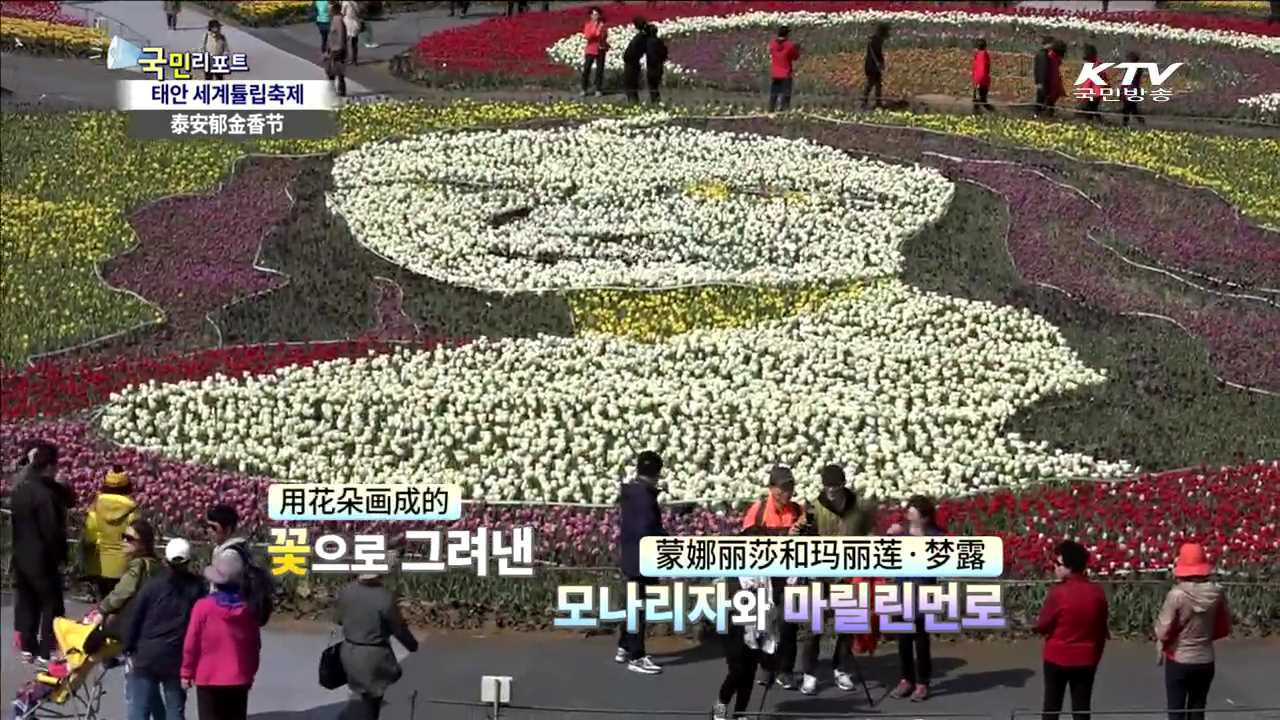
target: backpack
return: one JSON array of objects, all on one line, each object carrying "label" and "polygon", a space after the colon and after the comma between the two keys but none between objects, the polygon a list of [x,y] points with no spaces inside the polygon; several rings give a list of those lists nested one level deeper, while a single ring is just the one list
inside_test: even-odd
[{"label": "backpack", "polygon": [[230,547],[239,553],[244,567],[241,583],[241,593],[245,602],[253,611],[261,628],[267,624],[274,610],[274,583],[269,572],[254,561],[244,543],[236,543]]}]

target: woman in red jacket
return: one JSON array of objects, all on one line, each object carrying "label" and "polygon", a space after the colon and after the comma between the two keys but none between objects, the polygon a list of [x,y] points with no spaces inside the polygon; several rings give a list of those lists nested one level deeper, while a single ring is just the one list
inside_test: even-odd
[{"label": "woman in red jacket", "polygon": [[972,68],[973,96],[973,114],[979,114],[982,108],[994,113],[994,107],[988,102],[988,96],[991,80],[991,71],[990,59],[985,39],[980,38],[975,41],[975,51]]},{"label": "woman in red jacket", "polygon": [[1067,48],[1066,43],[1060,40],[1055,40],[1051,49],[1048,54],[1049,60],[1049,71],[1048,104],[1050,108],[1054,107],[1059,99],[1065,96],[1064,86],[1061,74],[1061,65],[1066,56]]},{"label": "woman in red jacket", "polygon": [[586,44],[582,74],[582,93],[584,97],[588,95],[593,64],[595,69],[594,77],[595,95],[600,97],[603,93],[603,85],[606,53],[608,48],[607,37],[607,29],[602,12],[597,6],[589,9],[589,17],[583,28],[583,34],[586,40]]}]

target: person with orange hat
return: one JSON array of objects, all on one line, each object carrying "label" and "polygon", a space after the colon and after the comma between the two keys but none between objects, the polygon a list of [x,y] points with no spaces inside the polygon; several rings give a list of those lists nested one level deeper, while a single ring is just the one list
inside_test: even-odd
[{"label": "person with orange hat", "polygon": [[1231,615],[1222,588],[1208,579],[1213,569],[1201,544],[1185,543],[1180,548],[1173,571],[1176,582],[1167,595],[1157,619],[1154,631],[1159,651],[1158,660],[1165,664],[1165,681],[1169,717],[1181,720],[1202,720],[1215,668],[1214,641],[1226,637],[1231,632]]},{"label": "person with orange hat", "polygon": [[105,476],[99,494],[87,514],[81,546],[85,572],[96,593],[95,600],[100,601],[108,595],[125,573],[128,563],[123,540],[126,530],[137,518],[137,504],[131,496],[132,488],[130,480],[121,465],[115,465]]}]

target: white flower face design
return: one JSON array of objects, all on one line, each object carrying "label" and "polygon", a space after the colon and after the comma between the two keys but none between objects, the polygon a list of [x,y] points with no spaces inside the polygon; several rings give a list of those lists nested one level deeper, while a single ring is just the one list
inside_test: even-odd
[{"label": "white flower face design", "polygon": [[953,495],[1074,475],[1111,476],[1132,472],[1128,464],[1103,462],[1004,434],[1001,427],[1015,412],[1044,397],[1105,380],[1103,375],[1082,365],[1051,324],[1025,311],[923,293],[894,280],[881,280],[854,299],[835,300],[818,313],[744,329],[695,331],[652,345],[603,336],[482,341],[463,347],[285,369],[268,376],[134,387],[111,398],[101,424],[120,443],[149,448],[183,459],[309,482],[455,482],[474,498],[607,503],[616,495],[617,481],[640,450],[657,447],[665,456],[671,499],[756,498],[767,467],[775,462],[792,463],[807,492],[814,489],[819,469],[828,462],[848,463],[860,492],[883,498],[922,493]]},{"label": "white flower face design", "polygon": [[357,239],[375,252],[415,272],[457,285],[504,292],[616,286],[654,288],[720,283],[783,285],[886,276],[899,271],[901,241],[943,215],[954,193],[953,185],[933,169],[858,158],[809,141],[648,125],[661,117],[628,121],[601,121],[574,128],[430,134],[402,142],[370,145],[337,158],[332,206],[345,217]]}]

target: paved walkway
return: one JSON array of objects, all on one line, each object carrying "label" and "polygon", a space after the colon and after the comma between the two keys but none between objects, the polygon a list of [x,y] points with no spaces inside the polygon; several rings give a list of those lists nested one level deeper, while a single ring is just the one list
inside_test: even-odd
[{"label": "paved walkway", "polygon": [[[708,711],[725,670],[718,640],[700,647],[678,638],[651,639],[650,648],[667,671],[659,677],[638,676],[613,663],[614,637],[547,634],[419,633],[423,650],[404,659],[404,676],[389,695],[383,719],[477,720],[485,716],[476,709],[432,704],[428,698],[478,702],[482,674],[513,676],[513,701],[522,705],[617,708],[650,713],[648,720],[655,720],[663,710]],[[1006,717],[1013,708],[1038,708],[1041,690],[1039,644],[1035,641],[934,643],[935,699],[922,706],[888,699],[869,712],[863,693],[843,693],[831,685],[829,675],[815,698],[774,688],[768,695],[767,708],[786,712],[975,713]],[[346,691],[325,691],[316,684],[318,657],[330,638],[326,625],[273,620],[264,638],[262,667],[251,695],[252,717],[261,720],[333,720]],[[1223,715],[1224,720],[1280,720],[1280,685],[1273,680],[1280,671],[1280,638],[1220,642],[1217,674],[1209,703],[1215,707],[1276,707],[1275,712]],[[1163,698],[1162,669],[1155,665],[1150,644],[1118,641],[1109,646],[1097,681],[1096,708],[1160,707]],[[897,678],[897,657],[890,643],[875,656],[858,658],[874,699],[879,700]],[[7,703],[27,676],[23,665],[8,661],[12,616],[11,597],[0,598],[0,635],[6,644],[0,695]],[[122,719],[119,675],[111,678],[103,716],[109,720]],[[563,718],[567,713],[512,714],[512,720]],[[1153,719],[1153,715],[1099,715],[1099,720]],[[85,607],[71,607],[73,617]],[[595,720],[622,720],[615,715]],[[758,688],[751,709],[759,704]]]},{"label": "paved walkway", "polygon": [[[168,30],[161,0],[106,0],[85,4],[94,12],[117,21],[130,28],[150,44],[162,46],[169,50],[196,50],[200,48],[209,17],[202,7],[191,3],[184,4],[176,30]],[[279,80],[323,77],[318,51],[311,56],[301,57],[275,47],[240,28],[224,23],[224,31],[231,51],[246,53],[250,70],[246,73],[236,73],[238,78],[260,80]]]}]

